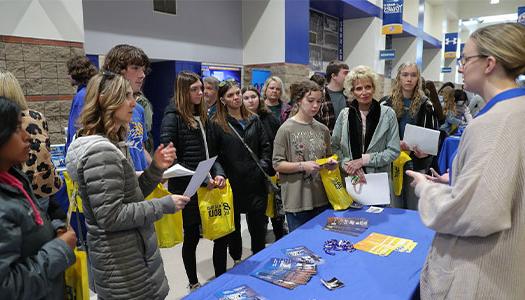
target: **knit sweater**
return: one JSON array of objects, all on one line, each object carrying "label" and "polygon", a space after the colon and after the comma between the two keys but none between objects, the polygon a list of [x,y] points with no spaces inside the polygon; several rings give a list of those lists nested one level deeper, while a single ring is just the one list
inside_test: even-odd
[{"label": "knit sweater", "polygon": [[416,187],[416,194],[420,196],[419,211],[423,223],[437,232],[421,275],[421,299],[522,299],[525,295],[525,261],[521,252],[525,247],[525,213],[522,206],[525,201],[525,151],[523,117],[525,113],[525,97],[519,97],[498,103],[485,114],[474,120],[465,130],[453,166],[453,178],[451,186],[426,182],[419,183]]}]

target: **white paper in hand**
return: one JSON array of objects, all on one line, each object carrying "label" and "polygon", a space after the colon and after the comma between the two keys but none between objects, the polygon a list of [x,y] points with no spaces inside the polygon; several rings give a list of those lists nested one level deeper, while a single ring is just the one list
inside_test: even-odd
[{"label": "white paper in hand", "polygon": [[194,174],[195,172],[184,167],[179,164],[175,164],[175,165],[171,167],[163,173],[163,179],[166,179],[175,177],[190,176]]},{"label": "white paper in hand", "polygon": [[201,161],[198,165],[194,175],[192,177],[183,195],[185,196],[192,197],[197,191],[197,190],[204,181],[208,175],[211,168],[216,160],[217,156],[216,156],[207,160]]},{"label": "white paper in hand", "polygon": [[439,141],[440,131],[417,126],[408,123],[405,127],[404,137],[403,139],[410,147],[413,150],[416,145],[425,153],[432,155],[437,155],[438,151],[438,147]]},{"label": "white paper in hand", "polygon": [[366,184],[360,184],[352,185],[351,177],[345,177],[346,187],[347,191],[352,198],[357,202],[364,205],[386,205],[390,204],[390,185],[387,173],[375,173],[371,174],[364,174],[367,182]]}]

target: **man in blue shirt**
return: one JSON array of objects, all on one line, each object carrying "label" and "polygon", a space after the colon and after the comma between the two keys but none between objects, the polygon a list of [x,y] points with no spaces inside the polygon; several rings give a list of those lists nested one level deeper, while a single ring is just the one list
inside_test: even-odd
[{"label": "man in blue shirt", "polygon": [[147,151],[144,151],[144,143],[148,140],[148,136],[145,124],[145,112],[143,107],[138,103],[137,103],[134,109],[131,121],[129,125],[129,129],[127,143],[134,165],[136,171],[142,171],[146,169],[148,165],[148,161],[146,159],[146,155]]},{"label": "man in blue shirt", "polygon": [[[142,49],[130,45],[122,44],[114,47],[107,53],[102,70],[112,72],[116,74],[120,74],[130,82],[133,92],[136,97],[140,96],[140,92],[147,72],[149,68],[149,59]],[[144,143],[147,139],[147,135],[145,123],[145,116],[144,109],[138,102],[134,109],[127,142],[132,160],[136,171],[143,171],[151,161],[151,155],[145,150]]]},{"label": "man in blue shirt", "polygon": [[95,67],[86,56],[76,56],[67,61],[68,74],[70,77],[72,85],[77,85],[77,92],[72,101],[68,122],[67,135],[65,147],[65,152],[67,153],[68,148],[73,139],[73,137],[78,129],[77,122],[83,107],[87,84],[91,78],[98,72]]}]

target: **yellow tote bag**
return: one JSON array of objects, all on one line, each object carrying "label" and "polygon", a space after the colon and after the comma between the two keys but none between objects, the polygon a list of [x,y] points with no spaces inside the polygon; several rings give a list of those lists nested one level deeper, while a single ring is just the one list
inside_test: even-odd
[{"label": "yellow tote bag", "polygon": [[228,179],[226,185],[223,189],[215,188],[211,190],[204,187],[198,188],[198,201],[202,227],[203,237],[210,240],[214,240],[227,235],[235,230],[233,200],[233,194]]},{"label": "yellow tote bag", "polygon": [[[160,248],[169,248],[174,246],[183,241],[183,226],[182,213],[183,212],[179,211],[174,214],[166,214],[159,220],[154,223],[155,228],[157,237],[158,244]],[[162,184],[158,184],[158,185],[152,193],[146,197],[146,200],[152,200],[156,198],[161,198],[171,194]]]},{"label": "yellow tote bag", "polygon": [[[73,199],[73,196],[75,196],[78,211],[75,211],[78,213],[82,213],[83,215],[83,205],[82,200],[79,194],[78,193],[78,184],[71,179],[67,171],[64,171],[63,173],[66,185],[68,199]],[[70,204],[71,206],[71,202],[70,200]]]},{"label": "yellow tote bag", "polygon": [[401,151],[399,156],[393,162],[392,173],[392,177],[394,193],[396,196],[400,196],[402,191],[403,183],[403,175],[404,166],[407,162],[411,160],[411,158],[408,151]]},{"label": "yellow tote bag", "polygon": [[[275,192],[271,191],[273,192],[268,193],[267,207],[266,210],[265,215],[270,218],[276,217],[275,216],[275,203],[274,205],[275,197]],[[272,176],[271,179],[272,183],[276,184],[277,182],[277,176]]]},{"label": "yellow tote bag", "polygon": [[65,274],[65,300],[89,300],[90,296],[88,279],[87,262],[87,254],[85,251],[75,248],[74,251],[76,257],[76,261],[73,265],[66,269]]},{"label": "yellow tote bag", "polygon": [[[348,208],[353,202],[353,200],[346,190],[340,172],[339,167],[336,167],[333,171],[326,168],[322,168],[319,172],[329,201],[334,209],[335,210],[344,210]],[[315,160],[321,166],[327,163],[328,159],[332,158],[337,160],[337,155],[333,155],[332,157]]]},{"label": "yellow tote bag", "polygon": [[[86,243],[85,237],[83,236],[80,223],[79,211],[80,207],[75,199],[81,199],[78,196],[74,198],[70,198],[70,201],[67,214],[67,224],[71,224],[72,211],[76,211],[76,220],[79,234],[78,239],[81,245],[81,249],[77,246],[74,250],[75,257],[76,259],[74,264],[66,269],[64,274],[65,286],[65,300],[89,300],[90,298],[89,284],[88,271],[87,252],[85,251]],[[66,172],[64,172],[64,176],[72,183]],[[68,186],[68,195],[70,190]]]}]

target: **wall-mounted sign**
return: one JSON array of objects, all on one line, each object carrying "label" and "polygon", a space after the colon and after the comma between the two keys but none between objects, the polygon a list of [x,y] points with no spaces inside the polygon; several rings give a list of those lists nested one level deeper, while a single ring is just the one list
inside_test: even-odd
[{"label": "wall-mounted sign", "polygon": [[520,23],[524,25],[525,25],[525,6],[520,6],[522,7],[518,7],[518,20],[517,18],[518,23]]},{"label": "wall-mounted sign", "polygon": [[382,34],[399,34],[403,33],[403,0],[383,0],[383,19]]},{"label": "wall-mounted sign", "polygon": [[395,59],[395,49],[388,49],[386,50],[380,50],[379,57],[380,60],[391,60]]},{"label": "wall-mounted sign", "polygon": [[452,72],[452,68],[450,67],[442,67],[441,69],[441,73],[450,73]]},{"label": "wall-mounted sign", "polygon": [[454,33],[447,33],[445,34],[444,45],[444,57],[447,58],[456,58],[457,47],[458,43],[458,33],[456,32]]}]

